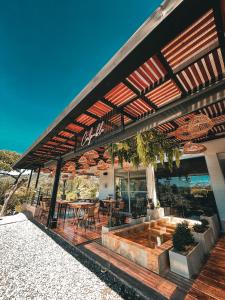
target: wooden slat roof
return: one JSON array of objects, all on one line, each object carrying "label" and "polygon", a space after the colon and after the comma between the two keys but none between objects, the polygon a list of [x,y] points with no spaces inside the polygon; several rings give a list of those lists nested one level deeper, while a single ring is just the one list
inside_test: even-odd
[{"label": "wooden slat roof", "polygon": [[[222,14],[219,0],[186,0],[182,1],[173,1],[172,7],[169,7],[171,1],[165,1],[164,5],[147,21],[109,63],[88,86],[85,90],[81,92],[49,129],[43,134],[14,166],[18,168],[32,168],[45,163],[52,159],[66,154],[74,150],[84,132],[97,123],[107,115],[116,110],[118,114],[111,117],[107,126],[119,125],[120,120],[119,113],[124,116],[125,131],[128,125],[144,118],[153,116],[156,112],[160,112],[162,108],[174,103],[178,104],[183,98],[203,90],[219,82],[224,80],[225,72],[224,28],[222,21]],[[214,106],[207,107],[203,112],[213,118],[218,117],[223,117],[224,111],[224,101]],[[182,116],[177,120],[160,125],[157,129],[167,132],[172,132],[178,126],[182,124]],[[212,130],[211,135],[215,135],[225,127],[218,123],[219,127]],[[192,13],[188,15],[186,11],[191,8]]]}]

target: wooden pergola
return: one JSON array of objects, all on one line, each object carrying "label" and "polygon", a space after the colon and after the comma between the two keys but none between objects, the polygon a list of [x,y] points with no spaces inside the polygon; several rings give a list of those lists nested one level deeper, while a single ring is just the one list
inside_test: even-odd
[{"label": "wooden pergola", "polygon": [[[175,1],[166,1],[143,25],[72,102],[34,144],[29,148],[15,165],[16,168],[30,169],[32,170],[49,165],[53,161],[57,161],[56,178],[59,177],[61,165],[68,160],[74,160],[88,150],[95,149],[102,153],[104,146],[113,141],[119,141],[131,136],[142,130],[153,128],[168,134],[168,138],[175,138],[174,133],[177,128],[196,114],[204,114],[214,121],[214,126],[207,136],[194,140],[200,142],[225,136],[225,42],[224,38],[225,24],[225,2],[221,0],[177,0]],[[57,184],[56,182],[53,189],[53,198],[56,198]],[[93,132],[98,134],[89,141],[87,137]],[[104,133],[100,128],[104,123]]]}]

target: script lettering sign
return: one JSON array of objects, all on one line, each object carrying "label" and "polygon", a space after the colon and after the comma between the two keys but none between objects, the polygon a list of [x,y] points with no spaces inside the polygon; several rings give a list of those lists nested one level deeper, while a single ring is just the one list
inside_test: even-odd
[{"label": "script lettering sign", "polygon": [[85,132],[82,139],[81,144],[82,148],[83,146],[87,146],[91,144],[92,140],[100,136],[104,131],[104,121],[100,122],[102,123],[99,123],[97,127],[96,128],[96,129],[93,127],[88,131]]}]

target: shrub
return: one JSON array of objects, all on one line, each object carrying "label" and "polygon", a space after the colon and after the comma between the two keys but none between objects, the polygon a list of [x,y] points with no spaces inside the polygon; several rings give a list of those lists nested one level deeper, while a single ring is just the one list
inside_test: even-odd
[{"label": "shrub", "polygon": [[177,224],[177,226],[173,235],[173,246],[176,251],[184,251],[187,245],[188,246],[194,244],[194,239],[189,228],[188,227],[188,223],[186,222],[181,223]]},{"label": "shrub", "polygon": [[209,207],[204,209],[204,214],[205,216],[210,217],[214,215],[214,212],[212,208]]},{"label": "shrub", "polygon": [[201,220],[201,224],[196,224],[193,226],[193,230],[198,233],[204,233],[208,228],[208,224],[209,224],[207,220],[206,219],[202,219],[204,220]]}]

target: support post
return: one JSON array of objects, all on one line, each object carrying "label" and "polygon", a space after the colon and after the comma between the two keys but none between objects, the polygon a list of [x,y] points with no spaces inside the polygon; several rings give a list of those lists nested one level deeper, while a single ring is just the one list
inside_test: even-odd
[{"label": "support post", "polygon": [[146,168],[147,186],[148,196],[152,201],[155,207],[157,206],[157,201],[156,188],[155,175],[154,168],[150,165]]},{"label": "support post", "polygon": [[30,197],[30,193],[29,190],[32,176],[33,172],[33,170],[31,170],[29,178],[26,192],[26,196],[27,200],[26,200],[28,203],[28,199],[31,201],[33,200],[28,198],[31,198]]},{"label": "support post", "polygon": [[33,170],[31,170],[29,178],[27,188],[27,192],[29,190],[32,176],[33,172]]},{"label": "support post", "polygon": [[35,184],[35,188],[36,190],[38,185],[40,173],[41,167],[39,167],[38,170],[37,176]]},{"label": "support post", "polygon": [[51,198],[49,213],[47,223],[47,227],[49,227],[51,228],[53,224],[52,224],[53,222],[55,209],[57,196],[59,181],[61,172],[62,160],[61,158],[57,161],[56,172],[53,187]]}]

